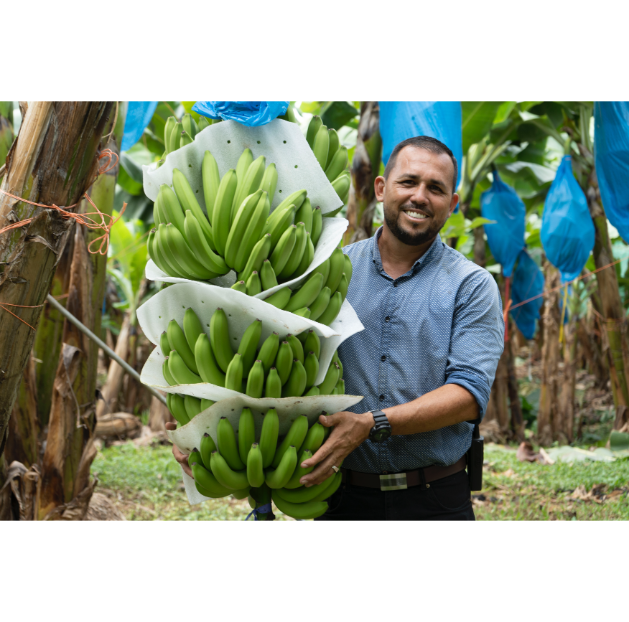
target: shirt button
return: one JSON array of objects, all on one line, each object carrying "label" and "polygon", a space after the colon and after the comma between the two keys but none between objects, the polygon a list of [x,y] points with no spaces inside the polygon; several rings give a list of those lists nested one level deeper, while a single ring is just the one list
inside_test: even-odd
[{"label": "shirt button", "polygon": [[381,357],[381,361],[385,361],[386,359],[386,355],[382,355]]},{"label": "shirt button", "polygon": [[385,395],[381,394],[379,397],[380,401],[384,401],[385,397]]},{"label": "shirt button", "polygon": [[393,283],[394,287],[397,287],[398,286],[397,282],[395,282]]},{"label": "shirt button", "polygon": [[390,316],[386,316],[385,318],[385,322],[389,322],[390,318]]}]

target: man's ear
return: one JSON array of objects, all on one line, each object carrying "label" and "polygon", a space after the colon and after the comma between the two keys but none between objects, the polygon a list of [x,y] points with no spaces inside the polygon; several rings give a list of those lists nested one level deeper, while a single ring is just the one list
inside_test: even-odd
[{"label": "man's ear", "polygon": [[384,197],[385,179],[383,176],[377,176],[374,182],[374,186],[375,194],[377,201],[382,202]]},{"label": "man's ear", "polygon": [[452,197],[451,202],[449,213],[450,217],[454,211],[454,210],[459,202],[459,195],[455,193],[454,193]]}]

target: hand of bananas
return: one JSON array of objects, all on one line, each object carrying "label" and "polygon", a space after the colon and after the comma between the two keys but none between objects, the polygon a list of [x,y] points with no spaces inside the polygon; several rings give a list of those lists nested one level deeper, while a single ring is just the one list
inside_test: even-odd
[{"label": "hand of bananas", "polygon": [[205,117],[201,116],[198,125],[190,114],[184,114],[180,123],[174,116],[169,117],[165,124],[163,140],[164,139],[165,150],[160,163],[165,159],[166,155],[192,142],[195,138],[196,134],[212,124],[218,122],[218,120],[214,121]]},{"label": "hand of bananas", "polygon": [[[262,332],[262,321],[256,320],[244,331],[236,352],[231,343],[228,328],[228,319],[223,309],[219,308],[214,312],[209,324],[209,338],[192,307],[184,313],[183,330],[175,320],[171,320],[160,338],[160,348],[166,356],[162,369],[165,380],[170,385],[209,383],[243,393],[254,398],[268,397],[272,398],[344,394],[344,382],[342,378],[342,367],[336,351],[323,381],[318,387],[314,384],[319,371],[320,339],[313,329],[298,336],[288,335],[281,342],[278,333],[274,332],[258,347]],[[181,400],[171,397],[173,415],[182,424],[206,408],[199,399],[186,396],[182,410]]]},{"label": "hand of bananas", "polygon": [[299,519],[309,519],[318,517],[326,511],[328,504],[324,501],[337,490],[341,482],[341,473],[333,474],[321,484],[306,488],[298,481],[313,469],[299,466],[317,451],[327,438],[330,430],[317,422],[309,427],[307,417],[303,415],[297,416],[285,436],[279,440],[279,418],[275,409],[270,409],[265,413],[259,437],[256,441],[254,416],[250,408],[243,408],[239,418],[237,436],[228,418],[221,418],[217,426],[216,443],[207,432],[200,441],[199,447],[190,453],[188,461],[193,473],[197,490],[206,497],[218,498],[232,495],[239,500],[248,496],[251,507],[256,508],[273,501],[279,510],[291,517]]}]

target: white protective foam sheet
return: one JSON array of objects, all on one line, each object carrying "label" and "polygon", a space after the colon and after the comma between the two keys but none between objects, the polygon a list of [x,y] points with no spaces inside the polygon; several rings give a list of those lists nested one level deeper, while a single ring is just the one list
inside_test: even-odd
[{"label": "white protective foam sheet", "polygon": [[[253,297],[264,300],[280,289],[287,286],[294,290],[307,279],[311,272],[329,257],[337,246],[349,223],[346,219],[337,217],[324,218],[322,232],[314,254],[313,260],[303,275],[262,292]],[[146,267],[146,278],[154,281],[174,283],[202,283],[225,288],[229,288],[236,282],[236,274],[233,270],[227,274],[208,281],[195,281],[168,275],[158,268],[158,267],[150,258]]]},{"label": "white protective foam sheet", "polygon": [[[264,414],[269,408],[277,409],[279,420],[279,436],[285,435],[296,416],[306,415],[311,426],[322,412],[331,413],[342,411],[360,402],[364,397],[348,395],[318,396],[303,398],[286,398],[278,399],[266,398],[258,400],[239,394],[238,396],[220,401],[196,416],[187,424],[174,431],[167,432],[170,439],[183,453],[189,454],[194,448],[198,448],[203,434],[208,433],[215,441],[218,422],[223,417],[227,418],[237,431],[240,413],[244,407],[250,407],[254,416],[256,438],[259,438]],[[186,475],[182,470],[185,488],[190,504],[194,505],[208,499],[197,491],[193,479]]]},{"label": "white protective foam sheet", "polygon": [[168,386],[162,371],[164,356],[159,346],[160,336],[167,328],[169,322],[174,319],[182,327],[185,310],[190,307],[195,310],[208,337],[211,316],[218,307],[222,308],[228,316],[230,338],[233,343],[235,352],[245,329],[256,319],[262,320],[262,333],[260,344],[274,331],[282,338],[289,334],[297,335],[313,328],[321,338],[320,370],[315,383],[321,384],[334,353],[339,344],[352,335],[364,329],[349,301],[345,301],[337,318],[330,327],[276,308],[260,300],[232,289],[219,288],[202,283],[188,282],[171,286],[155,295],[139,308],[137,314],[140,325],[147,338],[158,347],[151,353],[141,372],[141,379],[144,384],[155,387],[167,392],[185,394],[216,401],[241,395],[235,391],[207,383]]}]

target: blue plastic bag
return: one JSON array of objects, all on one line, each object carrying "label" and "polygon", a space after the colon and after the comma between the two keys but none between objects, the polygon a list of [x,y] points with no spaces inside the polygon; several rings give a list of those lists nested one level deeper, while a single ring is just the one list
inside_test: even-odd
[{"label": "blue plastic bag", "polygon": [[629,102],[595,102],[594,107],[595,130],[594,143],[596,169],[602,202],[607,217],[611,223],[618,231],[625,242],[629,242]]},{"label": "blue plastic bag", "polygon": [[460,102],[449,102],[445,101],[429,102],[379,102],[380,110],[380,131],[383,143],[382,160],[386,164],[395,146],[400,142],[408,138],[421,135],[430,136],[443,142],[453,153],[457,161],[459,171],[457,181],[457,188],[460,181],[463,155],[462,148],[462,114]]},{"label": "blue plastic bag", "polygon": [[494,170],[493,175],[494,179],[491,188],[482,194],[480,200],[482,217],[495,221],[495,224],[485,224],[484,228],[490,249],[496,261],[502,265],[504,277],[511,277],[517,256],[524,247],[525,221],[526,211],[525,205],[514,190],[500,179],[498,172]]},{"label": "blue plastic bag", "polygon": [[248,127],[255,127],[267,124],[279,116],[285,114],[289,105],[290,101],[246,101],[242,102],[236,101],[207,101],[205,102],[197,101],[191,110],[212,119],[234,120]]},{"label": "blue plastic bag", "polygon": [[158,101],[139,101],[135,102],[129,101],[121,146],[121,151],[125,151],[131,148],[141,137],[145,129],[148,125],[157,107]]},{"label": "blue plastic bag", "polygon": [[512,278],[511,291],[512,309],[511,314],[518,328],[527,339],[532,339],[535,333],[536,323],[540,316],[539,311],[543,303],[543,297],[539,297],[521,306],[516,307],[519,303],[544,293],[544,275],[535,262],[528,254],[526,249],[522,249],[518,255],[517,262]]},{"label": "blue plastic bag", "polygon": [[543,248],[550,262],[560,271],[562,283],[567,283],[580,275],[594,245],[595,229],[588,209],[586,196],[573,175],[571,156],[564,156],[545,200],[540,236]]}]

